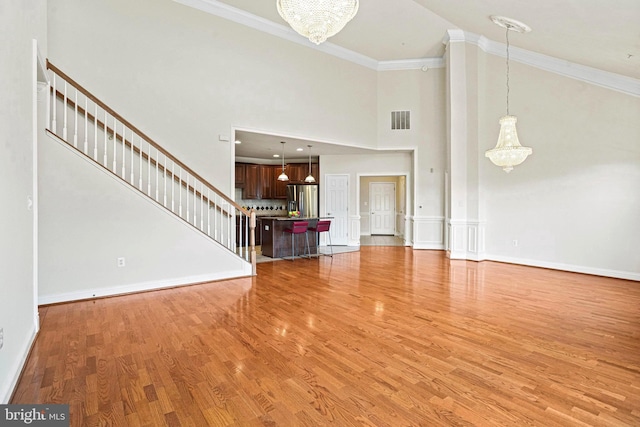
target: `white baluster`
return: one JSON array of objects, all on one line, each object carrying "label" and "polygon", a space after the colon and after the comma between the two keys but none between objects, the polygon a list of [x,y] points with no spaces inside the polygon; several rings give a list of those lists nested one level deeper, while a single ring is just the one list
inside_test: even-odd
[{"label": "white baluster", "polygon": [[63,139],[66,143],[67,139],[67,87],[67,83],[65,80],[64,84],[63,103]]},{"label": "white baluster", "polygon": [[210,236],[211,236],[211,231],[210,210],[210,191],[208,187],[207,189],[207,235]]},{"label": "white baluster", "polygon": [[197,228],[198,218],[197,220],[198,210],[196,206],[198,202],[198,193],[196,189],[197,182],[194,176],[193,181],[193,226]]},{"label": "white baluster", "polygon": [[186,201],[186,219],[188,223],[190,219],[190,215],[189,196],[189,175],[187,171],[186,182],[186,191],[185,195]]},{"label": "white baluster", "polygon": [[217,202],[216,204],[217,195],[214,194],[213,215],[214,213],[214,240],[218,241],[218,229],[217,225],[218,211]]},{"label": "white baluster", "polygon": [[85,121],[84,126],[84,154],[87,155],[88,147],[88,97],[85,96],[84,118]]},{"label": "white baluster", "polygon": [[180,167],[179,176],[179,188],[178,186],[179,194],[179,215],[182,219],[182,210],[183,212],[182,203],[182,180],[181,178],[182,170]]},{"label": "white baluster", "polygon": [[147,164],[148,171],[147,176],[147,195],[150,196],[151,194],[151,145],[152,144],[148,143]]},{"label": "white baluster", "polygon": [[98,113],[98,108],[97,103],[94,103],[94,154],[93,158],[97,163],[97,159],[98,141],[97,142],[98,135],[98,121],[97,117]]},{"label": "white baluster", "polygon": [[126,181],[126,139],[125,137],[126,133],[126,129],[124,124],[123,122],[122,129],[122,139],[121,137],[122,143],[122,179]]},{"label": "white baluster", "polygon": [[139,143],[140,141],[139,148],[139,190],[142,191],[142,180],[143,172],[142,168],[143,162],[142,164],[143,158],[143,147],[142,140],[139,136]]},{"label": "white baluster", "polygon": [[175,213],[175,173],[174,175],[175,162],[172,161],[171,182],[171,211]]},{"label": "white baluster", "polygon": [[200,202],[200,208],[201,206],[200,213],[200,231],[204,231],[204,204],[204,190],[203,183],[201,183]]},{"label": "white baluster", "polygon": [[51,125],[52,129],[51,129],[54,134],[56,134],[57,130],[57,89],[56,84],[57,80],[56,77],[57,77],[55,73],[53,73],[53,91],[51,100],[52,104],[52,113],[51,118],[52,120]]},{"label": "white baluster", "polygon": [[158,202],[159,196],[159,163],[158,163],[160,155],[159,151],[156,147],[155,171],[156,169],[156,181],[155,198],[156,202]]},{"label": "white baluster", "polygon": [[107,168],[108,160],[107,151],[107,140],[108,136],[107,123],[107,112],[105,109],[104,114],[103,128],[104,136],[104,144],[103,165],[106,169]]},{"label": "white baluster", "polygon": [[166,154],[164,158],[163,177],[163,205],[166,209],[167,203],[167,180],[166,182],[167,174],[167,158]]},{"label": "white baluster", "polygon": [[226,208],[227,224],[227,246],[228,248],[232,248],[231,239],[231,220],[232,216],[229,207],[228,203],[225,203]]},{"label": "white baluster", "polygon": [[51,130],[51,122],[52,124],[51,117],[51,83],[50,80],[47,84],[47,89],[46,97],[47,101],[46,108],[46,117],[47,123],[46,128],[47,130]]},{"label": "white baluster", "polygon": [[78,91],[76,88],[75,92],[74,105],[74,135],[73,140],[74,148],[77,148],[78,144],[77,145],[78,139],[78,100],[77,102],[78,95]]},{"label": "white baluster", "polygon": [[115,117],[114,116],[113,133],[112,137],[113,145],[113,155],[112,170],[114,174],[116,174],[117,166],[117,148],[116,144],[117,140],[117,121]]},{"label": "white baluster", "polygon": [[134,153],[135,149],[134,142],[134,134],[133,130],[131,130],[131,134],[130,153],[130,184],[135,187],[134,166]]}]

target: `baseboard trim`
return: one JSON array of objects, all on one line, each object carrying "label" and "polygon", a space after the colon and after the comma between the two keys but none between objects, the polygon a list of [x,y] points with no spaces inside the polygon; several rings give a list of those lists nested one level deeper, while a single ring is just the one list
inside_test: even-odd
[{"label": "baseboard trim", "polygon": [[51,295],[40,296],[38,300],[38,305],[44,305],[98,298],[121,295],[147,291],[157,290],[181,286],[186,286],[203,283],[251,276],[251,271],[238,270],[234,271],[171,279],[138,283],[134,284],[105,288],[93,289],[88,289],[80,291]]},{"label": "baseboard trim", "polygon": [[413,249],[418,250],[444,250],[444,244],[440,243],[428,243],[430,242],[422,243],[415,243],[414,241],[413,248]]},{"label": "baseboard trim", "polygon": [[494,255],[485,255],[483,260],[492,261],[523,265],[578,273],[601,276],[636,281],[640,281],[640,273],[614,270],[591,267],[568,264],[517,258]]},{"label": "baseboard trim", "polygon": [[8,382],[4,384],[0,390],[0,404],[8,404],[10,400],[15,392],[15,389],[21,376],[36,338],[37,334],[36,325],[32,325],[29,338],[25,343],[24,348],[22,349],[20,358],[16,360],[17,363],[8,371],[14,373],[12,378]]}]

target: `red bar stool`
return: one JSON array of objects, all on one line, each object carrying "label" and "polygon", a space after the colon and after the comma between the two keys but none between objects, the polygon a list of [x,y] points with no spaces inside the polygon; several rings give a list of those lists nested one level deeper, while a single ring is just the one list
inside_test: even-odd
[{"label": "red bar stool", "polygon": [[323,232],[327,232],[328,234],[330,245],[331,253],[329,256],[333,256],[332,244],[331,239],[330,232],[330,228],[331,220],[318,220],[318,221],[315,227],[310,227],[308,230],[314,233],[316,241],[316,256],[319,256],[319,233]]},{"label": "red bar stool", "polygon": [[292,223],[291,228],[287,228],[283,230],[286,233],[291,233],[292,255],[291,260],[293,261],[295,258],[295,242],[294,235],[299,234],[305,234],[306,242],[305,254],[310,254],[309,242],[308,237],[307,231],[308,227],[308,221],[296,221]]}]

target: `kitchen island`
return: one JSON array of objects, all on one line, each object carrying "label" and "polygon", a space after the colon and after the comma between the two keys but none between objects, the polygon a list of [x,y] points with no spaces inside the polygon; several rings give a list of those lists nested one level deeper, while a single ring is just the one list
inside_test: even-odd
[{"label": "kitchen island", "polygon": [[[291,234],[284,232],[284,229],[291,227],[293,222],[298,221],[307,221],[310,227],[314,227],[320,218],[316,217],[312,218],[291,218],[284,216],[278,217],[261,217],[261,221],[262,245],[261,244],[262,255],[274,258],[288,258],[292,256]],[[304,255],[306,250],[306,241],[305,234],[292,235],[295,241],[295,256]],[[316,244],[316,240],[312,233],[308,231],[310,254],[315,255],[317,251]]]}]

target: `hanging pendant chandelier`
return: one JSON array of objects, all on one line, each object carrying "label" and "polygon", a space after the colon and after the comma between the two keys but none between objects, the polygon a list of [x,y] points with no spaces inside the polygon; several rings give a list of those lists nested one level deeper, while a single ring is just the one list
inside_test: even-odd
[{"label": "hanging pendant chandelier", "polygon": [[310,145],[308,145],[309,151],[309,173],[305,180],[306,183],[315,183],[316,181],[314,177],[312,176],[311,163],[311,150],[312,146]]},{"label": "hanging pendant chandelier", "polygon": [[343,29],[346,24],[355,16],[358,10],[359,4],[358,0],[277,0],[277,9],[281,17],[297,32],[317,45],[325,41],[329,37],[333,36]]},{"label": "hanging pendant chandelier", "polygon": [[278,181],[289,181],[289,177],[286,175],[285,170],[285,163],[284,146],[285,142],[283,141],[281,141],[282,147],[282,171],[280,175],[277,177]]},{"label": "hanging pendant chandelier", "polygon": [[516,31],[522,33],[531,32],[531,28],[521,22],[508,18],[500,16],[491,16],[491,20],[496,24],[506,29],[506,45],[507,49],[506,62],[507,76],[506,80],[507,92],[506,102],[507,108],[507,114],[498,120],[501,126],[496,147],[485,152],[485,156],[489,158],[495,165],[502,167],[505,172],[510,172],[516,166],[522,163],[532,152],[532,148],[521,146],[518,137],[516,127],[517,117],[509,114],[509,31]]}]

